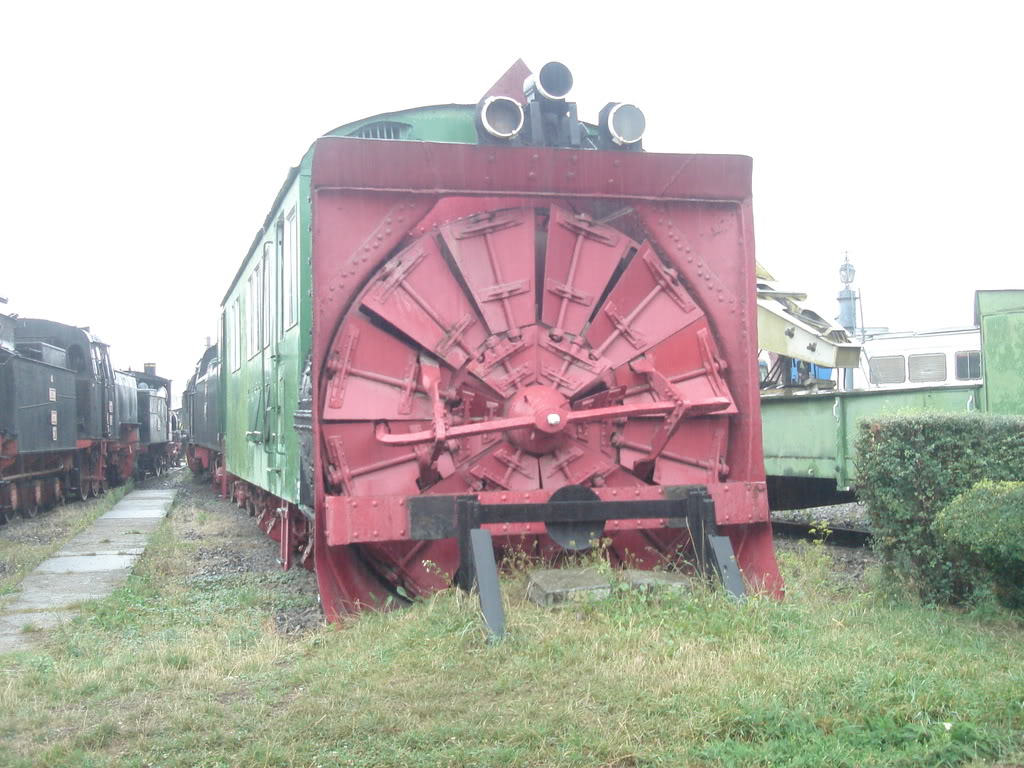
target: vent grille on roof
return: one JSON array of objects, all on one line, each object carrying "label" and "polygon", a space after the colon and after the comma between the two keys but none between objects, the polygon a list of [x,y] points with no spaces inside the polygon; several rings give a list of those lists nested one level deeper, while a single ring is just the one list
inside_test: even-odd
[{"label": "vent grille on roof", "polygon": [[401,140],[405,139],[411,129],[411,125],[390,121],[377,121],[363,126],[349,135],[353,137],[373,139],[396,140]]},{"label": "vent grille on roof", "polygon": [[933,353],[931,354],[917,354],[909,356],[909,377],[911,382],[919,383],[926,382],[940,382],[946,380],[946,355],[942,353]]}]

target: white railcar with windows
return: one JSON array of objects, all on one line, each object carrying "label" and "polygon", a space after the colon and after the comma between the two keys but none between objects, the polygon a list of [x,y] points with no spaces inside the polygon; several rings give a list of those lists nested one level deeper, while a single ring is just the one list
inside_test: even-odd
[{"label": "white railcar with windows", "polygon": [[860,367],[854,370],[854,389],[863,390],[919,388],[981,383],[981,369],[980,332],[977,327],[964,327],[922,332],[891,332],[869,335],[864,341]]}]

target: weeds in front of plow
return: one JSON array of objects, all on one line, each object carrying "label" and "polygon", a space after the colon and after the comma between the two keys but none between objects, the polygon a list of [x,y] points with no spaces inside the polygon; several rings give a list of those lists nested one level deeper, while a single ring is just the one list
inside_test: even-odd
[{"label": "weeds in front of plow", "polygon": [[786,601],[753,598],[740,605],[705,585],[686,593],[613,592],[608,599],[547,611],[524,600],[515,574],[505,582],[509,635],[500,645],[488,646],[475,597],[452,590],[418,601],[408,610],[368,614],[339,626],[286,637],[275,629],[274,614],[295,597],[281,590],[302,573],[197,577],[189,569],[199,545],[175,534],[188,515],[204,533],[228,536],[219,509],[208,509],[205,518],[179,507],[155,536],[132,579],[112,597],[91,605],[80,620],[56,632],[45,651],[0,657],[0,741],[10,746],[0,765],[242,766],[289,765],[414,766],[951,765],[1020,759],[1024,717],[1024,629],[1006,612],[965,614],[879,598],[874,591],[835,583],[822,548],[809,544],[779,557],[789,587]]}]

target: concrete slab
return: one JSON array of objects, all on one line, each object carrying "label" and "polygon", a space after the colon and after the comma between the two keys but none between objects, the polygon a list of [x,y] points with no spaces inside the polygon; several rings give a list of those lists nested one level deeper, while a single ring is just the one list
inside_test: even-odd
[{"label": "concrete slab", "polygon": [[149,536],[144,533],[126,533],[125,530],[131,530],[130,525],[125,525],[123,521],[104,521],[109,522],[118,522],[118,526],[104,526],[91,528],[76,536],[67,543],[55,556],[80,555],[105,553],[110,554],[137,554],[143,550]]},{"label": "concrete slab", "polygon": [[611,593],[610,580],[593,568],[565,568],[563,569],[539,570],[530,573],[527,591],[529,599],[541,606],[549,607],[560,603],[600,599],[608,597]]},{"label": "concrete slab", "polygon": [[159,527],[162,518],[149,518],[136,520],[119,518],[101,518],[95,520],[91,526],[79,535],[84,535],[92,533],[115,534],[119,533],[137,535],[151,533]]},{"label": "concrete slab", "polygon": [[113,509],[101,516],[100,520],[123,519],[160,518],[165,516],[175,496],[176,490],[163,490],[134,491],[126,495]]},{"label": "concrete slab", "polygon": [[37,640],[34,633],[23,633],[19,631],[15,632],[0,632],[0,654],[13,652],[30,650],[35,647]]},{"label": "concrete slab", "polygon": [[[526,594],[530,600],[544,607],[551,607],[562,603],[607,598],[611,593],[611,580],[593,568],[565,568],[530,572]],[[639,591],[656,591],[661,590],[690,591],[699,580],[696,576],[686,574],[635,570],[615,571],[614,578]]]},{"label": "concrete slab", "polygon": [[111,519],[160,519],[166,516],[167,512],[167,505],[129,505],[122,507],[119,505],[99,518],[100,520]]},{"label": "concrete slab", "polygon": [[[43,562],[20,583],[18,593],[0,599],[4,604],[0,610],[0,653],[31,648],[47,630],[74,616],[73,608],[82,602],[105,597],[125,581],[151,535],[168,511],[177,491],[169,490],[135,491],[127,495],[110,511],[68,542],[57,554]],[[23,632],[28,624],[33,631]]]},{"label": "concrete slab", "polygon": [[73,619],[78,614],[74,611],[60,610],[56,611],[17,612],[0,616],[0,632],[13,631],[23,632],[48,629],[52,629]]},{"label": "concrete slab", "polygon": [[684,592],[692,590],[698,579],[695,575],[667,572],[632,570],[623,570],[620,575],[623,581],[635,589],[643,591],[652,591],[667,590]]},{"label": "concrete slab", "polygon": [[10,596],[13,600],[3,609],[11,611],[23,611],[65,608],[90,600],[99,599],[108,595],[125,581],[129,574],[128,570],[93,572],[85,579],[76,574],[32,572],[20,584],[20,591]]},{"label": "concrete slab", "polygon": [[51,630],[73,618],[76,614],[70,611],[46,611],[44,612],[10,613],[5,615],[0,615],[0,653],[23,650],[30,650],[35,644],[43,630]]},{"label": "concrete slab", "polygon": [[81,548],[79,551],[73,550],[63,550],[53,556],[56,557],[65,558],[76,557],[96,557],[129,556],[137,557],[145,551],[145,546],[118,546],[107,544],[101,548],[93,546]]},{"label": "concrete slab", "polygon": [[129,569],[137,559],[137,555],[118,555],[73,555],[53,557],[40,564],[35,570],[46,573],[83,573]]}]

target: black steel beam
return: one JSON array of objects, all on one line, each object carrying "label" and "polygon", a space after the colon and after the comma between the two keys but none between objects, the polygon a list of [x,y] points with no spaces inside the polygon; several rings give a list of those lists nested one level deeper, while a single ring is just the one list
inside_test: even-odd
[{"label": "black steel beam", "polygon": [[[478,525],[489,524],[543,522],[576,522],[627,519],[668,518],[672,527],[684,526],[686,497],[677,499],[621,501],[576,501],[498,504],[475,504],[475,513]],[[422,496],[409,499],[411,537],[420,541],[456,537],[458,529],[457,507],[462,499],[476,499],[476,497],[444,496]]]}]

